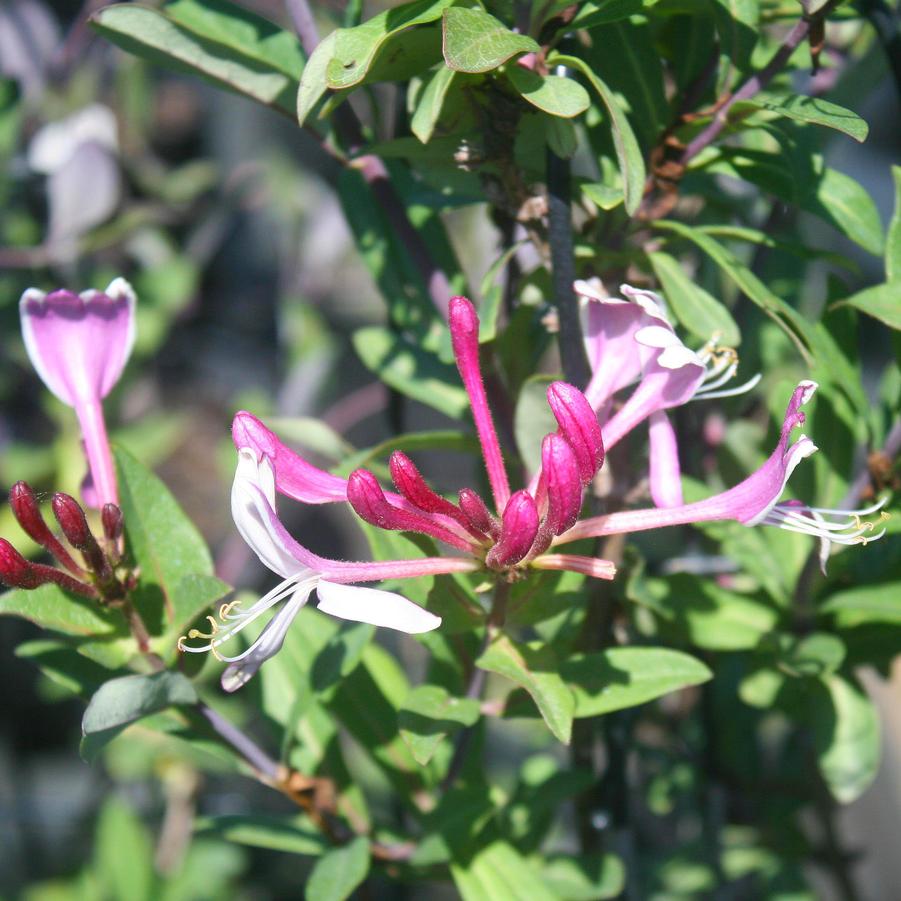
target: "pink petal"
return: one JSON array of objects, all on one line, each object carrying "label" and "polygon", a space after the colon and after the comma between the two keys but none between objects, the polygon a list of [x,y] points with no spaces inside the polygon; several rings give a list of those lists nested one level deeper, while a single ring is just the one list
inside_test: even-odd
[{"label": "pink petal", "polygon": [[658,411],[651,414],[649,422],[649,471],[650,491],[654,504],[658,507],[676,507],[683,505],[683,496],[681,482],[681,474],[675,430],[665,412]]}]

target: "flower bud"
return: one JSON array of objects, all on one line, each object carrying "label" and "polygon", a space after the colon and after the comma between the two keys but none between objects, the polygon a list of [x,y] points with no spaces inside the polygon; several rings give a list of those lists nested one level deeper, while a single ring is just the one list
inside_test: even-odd
[{"label": "flower bud", "polygon": [[37,587],[40,583],[35,577],[33,565],[16,550],[10,542],[0,537],[0,580],[10,587],[31,589]]},{"label": "flower bud", "polygon": [[477,492],[469,488],[464,488],[459,491],[458,497],[461,510],[472,525],[480,532],[497,540],[500,534],[500,527],[496,519],[490,512],[486,504]]},{"label": "flower bud", "polygon": [[514,565],[526,557],[537,535],[539,523],[538,511],[534,498],[526,490],[519,490],[512,495],[503,512],[500,539],[487,555],[486,562],[489,567],[499,569]]},{"label": "flower bud", "polygon": [[84,572],[78,565],[45,523],[33,489],[25,481],[19,481],[12,486],[9,497],[11,509],[24,532],[37,543],[46,549],[64,566],[77,576],[83,576]]},{"label": "flower bud", "polygon": [[560,434],[566,439],[573,451],[577,460],[582,483],[587,485],[602,465],[604,458],[604,450],[601,429],[594,411],[582,393],[571,385],[559,380],[551,384],[547,391],[547,399],[559,427]]},{"label": "flower bud", "polygon": [[60,492],[53,495],[51,504],[53,512],[65,537],[72,546],[84,552],[88,546],[94,540],[89,528],[84,511],[75,499],[68,495]]},{"label": "flower bud", "polygon": [[123,532],[123,515],[121,510],[116,504],[105,504],[102,510],[101,515],[104,536],[109,543],[117,543]]},{"label": "flower bud", "polygon": [[558,434],[550,434],[545,437],[542,443],[542,476],[546,487],[548,507],[545,525],[552,535],[559,535],[574,525],[578,518],[581,510],[582,485],[578,463],[574,452],[566,439]]},{"label": "flower bud", "polygon": [[388,530],[421,532],[443,541],[462,550],[469,552],[473,550],[472,544],[431,519],[394,506],[387,499],[375,476],[366,470],[358,469],[350,475],[347,485],[347,499],[358,516],[365,521],[380,528]]}]

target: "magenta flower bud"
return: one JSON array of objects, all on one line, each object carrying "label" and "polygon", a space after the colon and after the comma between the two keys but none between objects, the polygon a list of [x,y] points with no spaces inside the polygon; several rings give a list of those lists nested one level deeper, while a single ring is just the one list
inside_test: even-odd
[{"label": "magenta flower bud", "polygon": [[101,512],[101,519],[105,538],[111,543],[117,543],[123,532],[123,515],[121,510],[116,504],[105,504]]},{"label": "magenta flower bud", "polygon": [[80,577],[85,574],[61,543],[46,525],[33,490],[25,481],[19,481],[12,486],[9,497],[11,509],[24,532],[37,543],[51,553],[58,561],[75,575]]},{"label": "magenta flower bud", "polygon": [[449,324],[454,354],[460,375],[470,400],[472,412],[482,451],[497,511],[504,508],[510,496],[509,484],[497,435],[487,400],[479,362],[479,320],[472,303],[464,297],[454,296],[449,302]]},{"label": "magenta flower bud", "polygon": [[568,442],[576,457],[582,483],[587,485],[604,462],[604,447],[600,426],[595,413],[583,394],[579,390],[565,382],[559,381],[551,384],[547,391],[547,399],[562,435]]},{"label": "magenta flower bud", "polygon": [[566,439],[558,434],[550,434],[545,437],[542,443],[542,476],[545,483],[548,505],[545,526],[552,535],[559,535],[573,526],[577,520],[581,511],[582,484],[578,462],[574,452]]},{"label": "magenta flower bud", "polygon": [[16,550],[10,542],[0,537],[0,580],[10,587],[32,589],[38,587],[40,583],[35,574],[33,565]]},{"label": "magenta flower bud", "polygon": [[499,569],[514,565],[524,559],[530,550],[538,532],[539,520],[538,511],[534,498],[526,490],[519,490],[512,495],[503,512],[500,539],[487,555],[486,562],[489,567]]},{"label": "magenta flower bud", "polygon": [[459,490],[458,496],[460,508],[470,523],[480,532],[488,535],[496,541],[500,535],[500,527],[496,519],[490,512],[484,501],[477,492],[469,488]]},{"label": "magenta flower bud", "polygon": [[358,469],[350,475],[347,485],[347,499],[358,516],[365,521],[380,528],[388,530],[421,532],[467,552],[472,552],[474,546],[431,519],[394,506],[389,502],[375,476],[366,470]]}]

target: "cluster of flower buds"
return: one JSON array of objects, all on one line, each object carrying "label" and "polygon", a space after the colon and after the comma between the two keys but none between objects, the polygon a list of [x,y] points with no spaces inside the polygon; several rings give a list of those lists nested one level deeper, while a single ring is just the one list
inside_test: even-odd
[{"label": "cluster of flower buds", "polygon": [[83,509],[75,499],[64,493],[54,493],[51,502],[52,511],[65,540],[83,558],[80,564],[44,520],[35,492],[25,481],[14,484],[9,495],[10,506],[16,519],[26,534],[52,556],[62,568],[29,561],[7,540],[0,538],[0,580],[12,588],[34,589],[50,582],[78,595],[112,603],[124,598],[125,588],[116,571],[122,555],[123,516],[119,507],[111,503],[104,505],[101,514],[104,542],[99,542],[92,532]]},{"label": "cluster of flower buds", "polygon": [[[547,399],[559,429],[544,437],[541,448],[541,470],[529,487],[511,494],[480,373],[478,357],[478,319],[470,301],[457,296],[451,300],[449,317],[455,355],[462,379],[469,395],[498,515],[493,514],[478,492],[468,487],[459,492],[457,505],[432,491],[411,459],[398,450],[390,457],[390,472],[400,498],[390,501],[372,473],[361,468],[352,473],[347,483],[347,499],[360,519],[383,529],[421,532],[482,560],[490,570],[505,571],[536,560],[547,551],[554,539],[572,527],[580,515],[583,490],[592,480],[604,462],[604,447],[598,418],[582,391],[564,382],[555,382],[548,387]],[[606,565],[602,577],[610,578],[610,565]]]}]

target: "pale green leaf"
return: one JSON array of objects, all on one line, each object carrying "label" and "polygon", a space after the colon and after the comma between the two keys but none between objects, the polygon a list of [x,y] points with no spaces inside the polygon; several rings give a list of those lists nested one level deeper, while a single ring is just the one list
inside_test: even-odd
[{"label": "pale green leaf", "polygon": [[550,115],[566,118],[571,118],[579,115],[587,109],[591,101],[586,90],[574,80],[563,76],[552,75],[544,76],[523,67],[514,65],[507,69],[507,77],[525,100]]},{"label": "pale green leaf", "polygon": [[299,125],[304,125],[309,115],[329,88],[326,81],[326,69],[333,55],[337,32],[333,31],[318,44],[308,60],[301,77],[296,98],[296,114]]},{"label": "pale green leaf", "polygon": [[305,893],[306,901],[345,901],[365,879],[369,871],[370,863],[370,850],[368,838],[360,836],[345,845],[327,852],[316,863],[307,882]]},{"label": "pale green leaf", "polygon": [[481,708],[477,699],[452,697],[443,687],[435,685],[422,685],[413,690],[403,703],[398,716],[401,737],[407,745],[417,763],[424,766],[429,762],[441,742],[448,734],[473,725],[479,718]]},{"label": "pale green leaf", "polygon": [[561,901],[597,901],[621,896],[625,882],[625,866],[620,858],[612,854],[599,854],[574,857],[559,855],[549,855],[542,871],[543,880]]},{"label": "pale green leaf", "polygon": [[451,861],[451,871],[455,885],[464,901],[485,901],[489,899],[503,899],[507,901],[556,901],[559,897],[542,882],[540,875],[512,845],[499,839],[481,847],[469,859]]},{"label": "pale green leaf", "polygon": [[201,818],[195,822],[195,834],[202,836],[213,835],[234,843],[271,850],[310,856],[319,856],[329,849],[330,845],[321,832],[313,826],[305,815],[282,815],[250,814],[244,815],[226,815]]},{"label": "pale green leaf", "polygon": [[893,166],[892,170],[895,192],[895,204],[893,214],[888,227],[886,242],[885,261],[886,280],[890,282],[895,281],[901,281],[901,166]]},{"label": "pale green leaf", "polygon": [[852,111],[819,97],[811,97],[803,95],[761,95],[735,104],[729,112],[737,115],[746,114],[748,110],[762,110],[803,123],[822,125],[840,131],[860,142],[865,141],[869,129],[866,121]]},{"label": "pale green leaf", "polygon": [[832,305],[834,307],[850,306],[868,315],[881,321],[893,329],[901,329],[901,277],[892,282],[887,282],[858,292],[844,300]]},{"label": "pale green leaf", "polygon": [[458,73],[442,64],[431,74],[422,90],[410,123],[411,132],[424,144],[430,140],[440,116],[446,97]]}]

